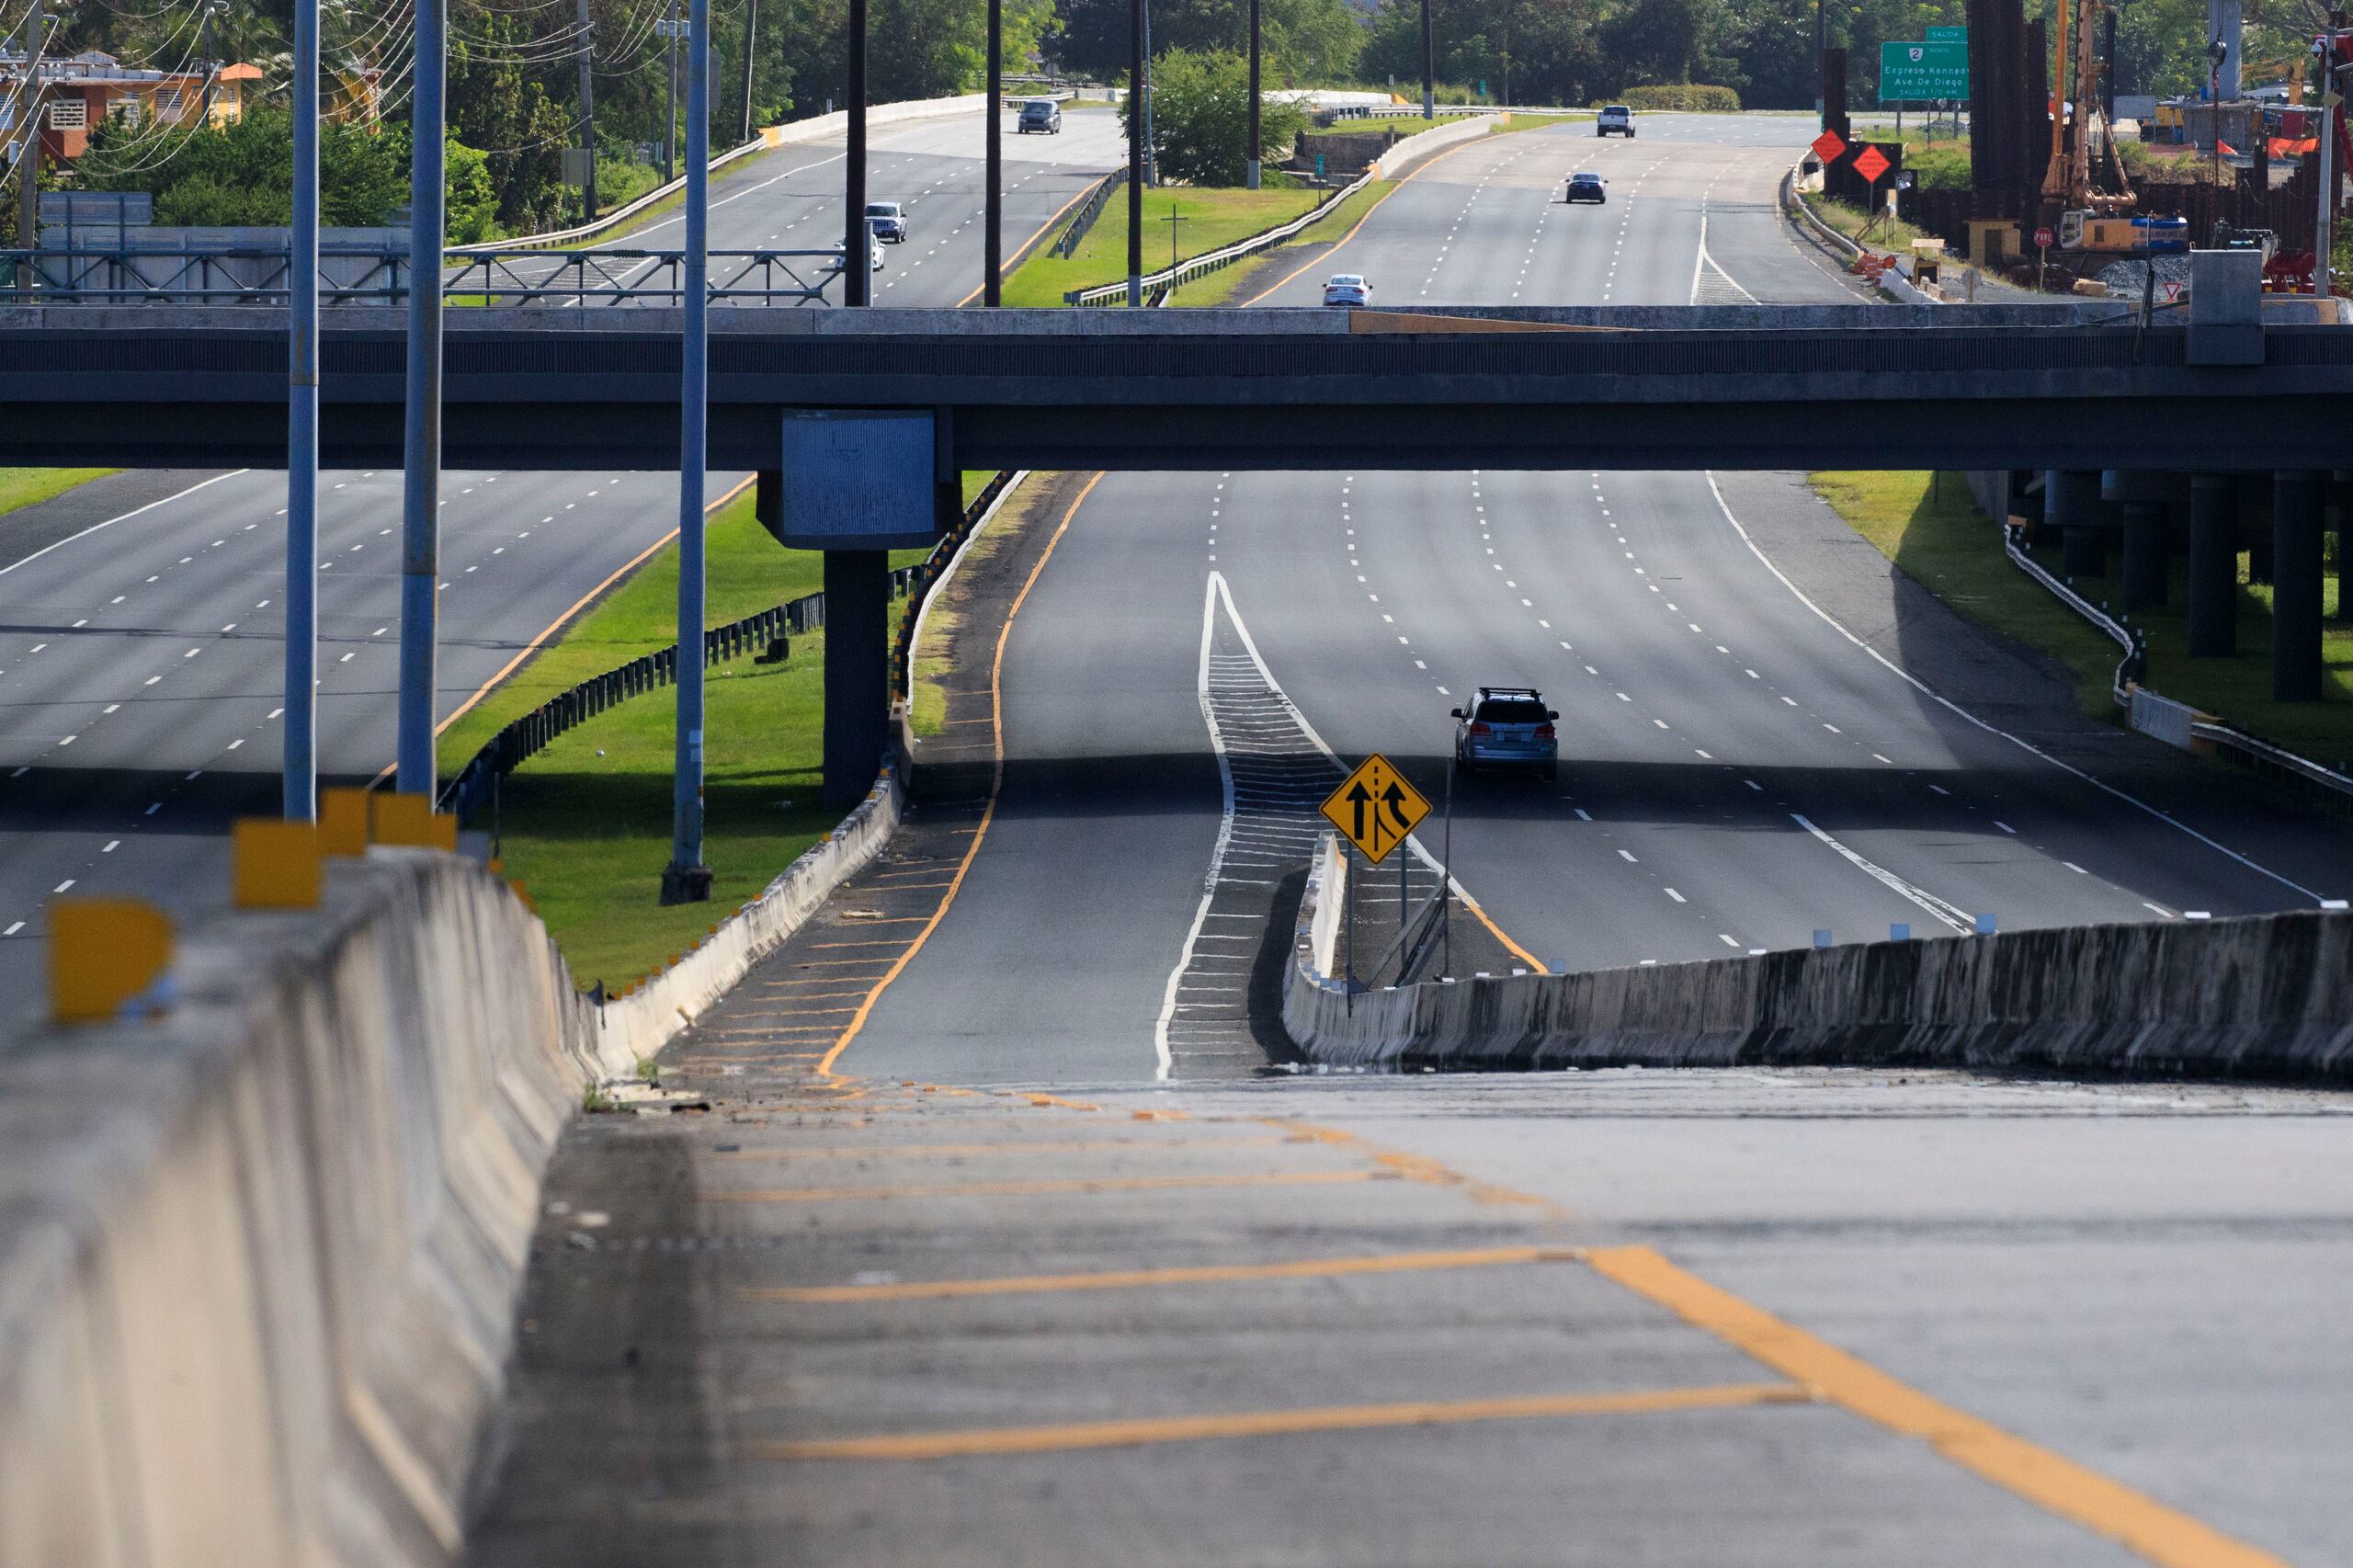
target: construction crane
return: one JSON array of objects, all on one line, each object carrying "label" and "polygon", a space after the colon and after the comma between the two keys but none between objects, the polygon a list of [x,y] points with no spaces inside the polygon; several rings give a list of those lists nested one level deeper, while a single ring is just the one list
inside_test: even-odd
[{"label": "construction crane", "polygon": [[[2057,0],[2052,81],[2067,95],[2052,107],[2051,152],[2040,194],[2044,201],[2060,208],[2063,224],[2076,215],[2107,215],[2129,210],[2136,204],[2131,183],[2116,150],[2113,131],[2102,108],[2097,37],[2108,0]],[[2098,128],[2106,156],[2096,165],[2093,153],[2093,127]],[[2067,98],[2072,97],[2073,114],[2067,113]]]}]

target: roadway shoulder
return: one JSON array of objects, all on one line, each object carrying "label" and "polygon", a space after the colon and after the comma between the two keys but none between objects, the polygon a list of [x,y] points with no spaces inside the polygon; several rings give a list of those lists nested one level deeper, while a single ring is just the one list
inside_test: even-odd
[{"label": "roadway shoulder", "polygon": [[0,569],[13,565],[78,533],[167,499],[210,477],[217,477],[217,471],[182,470],[128,470],[97,477],[51,498],[0,516]]}]

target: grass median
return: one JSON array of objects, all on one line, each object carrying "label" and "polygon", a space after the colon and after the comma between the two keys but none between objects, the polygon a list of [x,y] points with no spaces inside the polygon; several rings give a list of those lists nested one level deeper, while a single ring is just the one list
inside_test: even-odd
[{"label": "grass median", "polygon": [[[661,969],[835,826],[841,812],[821,804],[823,631],[793,637],[788,663],[761,666],[746,656],[710,668],[706,686],[705,859],[715,874],[711,903],[663,908],[656,900],[671,842],[675,697],[669,687],[639,697],[577,726],[505,778],[497,818],[506,874],[526,889],[580,982],[617,987]],[[583,680],[676,641],[677,551],[665,544],[573,626],[459,719],[440,738],[444,774],[452,775],[505,724]],[[705,540],[709,622],[717,626],[820,588],[823,559],[817,552],[781,550],[755,519],[748,490],[712,514]],[[898,551],[893,564],[921,558],[922,551]]]},{"label": "grass median", "polygon": [[[1316,208],[1316,192],[1302,188],[1237,189],[1164,186],[1146,191],[1143,208],[1146,271],[1170,266],[1174,228],[1174,256],[1187,259],[1218,250],[1302,216]],[[1067,292],[1118,282],[1127,276],[1128,193],[1124,187],[1112,196],[1075,252],[1066,259],[1043,246],[1005,281],[1002,299],[1006,307],[1050,307],[1064,305]]]},{"label": "grass median", "polygon": [[[1815,472],[1812,483],[1841,517],[1904,572],[1964,617],[2057,659],[2074,674],[2078,701],[2086,713],[2119,722],[2122,715],[2109,693],[2121,650],[2007,560],[1996,525],[1977,506],[1961,473],[1899,472]],[[2270,698],[2271,588],[2248,583],[2247,560],[2241,555],[2236,656],[2223,660],[2188,657],[2185,564],[2176,556],[2167,608],[2132,618],[2149,637],[2148,687],[2323,763],[2341,768],[2353,761],[2353,628],[2332,620],[2325,636],[2325,701],[2279,704]],[[2071,585],[2094,604],[2120,602],[2120,582],[2078,576]],[[2338,588],[2332,575],[2325,587],[2326,613],[2336,613]],[[2046,569],[2060,575],[2056,546],[2036,553]]]},{"label": "grass median", "polygon": [[0,516],[49,500],[85,483],[119,471],[107,468],[0,468]]}]

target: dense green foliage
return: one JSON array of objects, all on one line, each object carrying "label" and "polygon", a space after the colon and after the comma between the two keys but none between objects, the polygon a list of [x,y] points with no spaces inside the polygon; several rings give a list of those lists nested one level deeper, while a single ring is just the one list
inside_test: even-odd
[{"label": "dense green foliage", "polygon": [[[1233,187],[1243,185],[1246,171],[1248,95],[1246,59],[1232,50],[1196,52],[1174,49],[1159,56],[1154,63],[1152,103],[1154,149],[1162,179],[1205,187]],[[1279,157],[1294,142],[1306,117],[1292,104],[1277,100],[1261,105],[1261,144]]]},{"label": "dense green foliage", "polygon": [[[1367,35],[1351,0],[1261,0],[1262,71],[1265,86],[1279,87],[1344,83],[1354,78]],[[1125,80],[1130,62],[1131,0],[1055,0],[1061,27],[1045,51],[1066,70],[1099,80]],[[1150,17],[1152,51],[1155,57],[1167,51],[1239,50],[1246,45],[1247,0],[1154,0]]]},{"label": "dense green foliage", "polygon": [[1738,112],[1741,107],[1739,96],[1733,88],[1710,84],[1658,84],[1626,87],[1618,100],[1637,110],[1685,112]]}]

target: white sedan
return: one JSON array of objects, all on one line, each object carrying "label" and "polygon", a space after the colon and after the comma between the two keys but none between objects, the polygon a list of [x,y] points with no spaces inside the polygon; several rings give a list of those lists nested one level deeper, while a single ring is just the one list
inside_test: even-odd
[{"label": "white sedan", "polygon": [[1362,275],[1335,274],[1328,278],[1324,288],[1323,303],[1327,306],[1367,306],[1370,301],[1370,286]]}]

